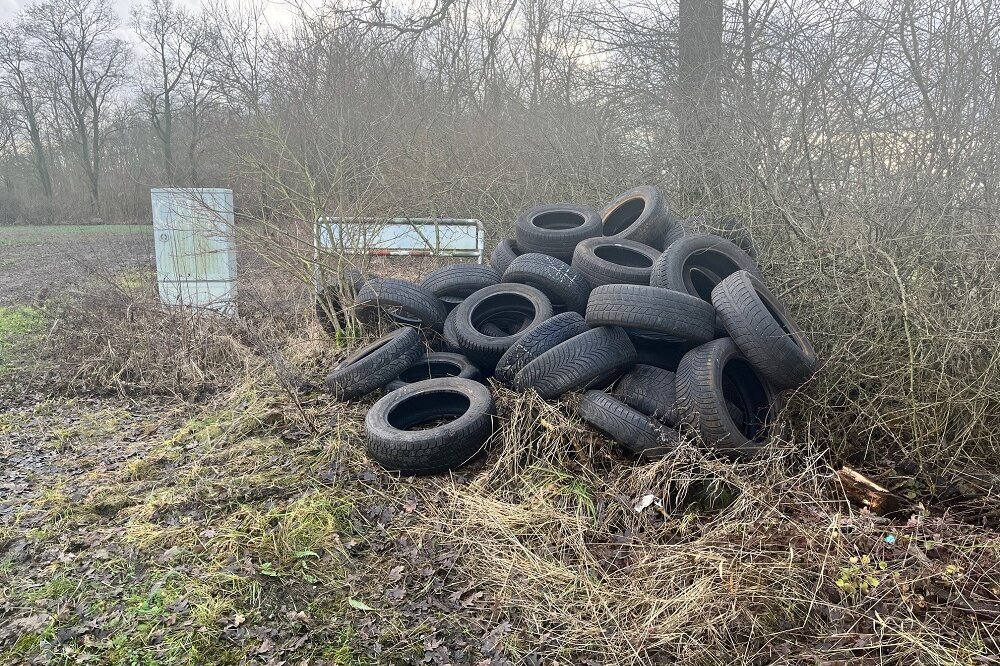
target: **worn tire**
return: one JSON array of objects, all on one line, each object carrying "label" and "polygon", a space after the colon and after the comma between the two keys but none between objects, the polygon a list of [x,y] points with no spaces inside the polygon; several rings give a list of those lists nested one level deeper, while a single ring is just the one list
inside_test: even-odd
[{"label": "worn tire", "polygon": [[666,428],[644,414],[601,391],[589,390],[584,395],[577,406],[577,412],[585,421],[605,434],[621,445],[631,454],[646,460],[660,458],[676,446],[679,440],[678,431]]},{"label": "worn tire", "polygon": [[517,249],[523,253],[538,253],[551,256],[567,262],[571,260],[576,245],[581,241],[601,235],[602,222],[599,214],[593,209],[583,206],[563,203],[537,206],[523,213],[517,218],[515,225]]},{"label": "worn tire", "polygon": [[394,380],[423,353],[424,347],[417,331],[409,327],[398,329],[362,348],[342,361],[325,379],[326,388],[339,400],[351,400],[365,395]]},{"label": "worn tire", "polygon": [[815,351],[801,330],[779,301],[756,276],[746,271],[738,271],[724,279],[712,292],[712,301],[726,330],[741,351],[760,373],[779,388],[793,388],[802,384],[814,373],[818,360]]},{"label": "worn tire", "polygon": [[496,245],[490,259],[490,264],[498,273],[502,274],[509,266],[512,261],[522,253],[513,239],[504,239]]},{"label": "worn tire", "polygon": [[369,281],[359,292],[356,305],[356,311],[359,319],[364,323],[373,324],[383,314],[392,321],[399,324],[441,331],[447,314],[447,309],[440,299],[424,288],[402,280],[387,278],[378,278]]},{"label": "worn tire", "polygon": [[502,281],[508,283],[517,283],[530,285],[542,291],[550,300],[555,308],[563,307],[567,310],[583,314],[586,308],[591,286],[579,272],[563,261],[554,257],[537,253],[526,253],[516,258],[503,274]]},{"label": "worn tire", "polygon": [[462,350],[457,337],[457,331],[455,326],[455,322],[457,314],[457,308],[451,310],[445,320],[441,337],[443,341],[445,351],[453,353],[461,354]]},{"label": "worn tire", "polygon": [[[491,373],[504,353],[528,330],[550,318],[553,313],[551,302],[540,290],[527,285],[502,283],[479,290],[469,297],[456,309],[455,325],[458,342],[464,353],[485,372]],[[491,335],[483,330],[490,323],[508,335]]]},{"label": "worn tire", "polygon": [[588,328],[582,316],[575,312],[566,312],[554,316],[528,331],[515,342],[504,354],[497,363],[495,374],[496,378],[505,384],[512,385],[517,374],[523,367],[543,353],[569,339],[586,332]]},{"label": "worn tire", "polygon": [[659,246],[664,251],[671,245],[685,236],[691,233],[685,222],[678,222],[677,224],[669,226],[664,233],[660,242]]},{"label": "worn tire", "polygon": [[711,292],[718,283],[736,271],[747,270],[759,275],[760,271],[752,259],[742,250],[726,239],[709,234],[695,234],[683,237],[667,247],[653,266],[648,284],[652,286],[679,291],[698,297],[707,302],[711,302]]},{"label": "worn tire", "polygon": [[473,263],[457,263],[437,268],[428,275],[418,284],[443,300],[447,298],[456,305],[465,298],[480,289],[500,282],[501,274],[491,266]]},{"label": "worn tire", "polygon": [[680,219],[672,212],[668,203],[659,190],[653,186],[640,186],[624,192],[611,201],[601,212],[602,232],[605,237],[623,240],[631,240],[661,249],[664,236],[672,228],[680,224]]},{"label": "worn tire", "polygon": [[652,247],[634,241],[599,238],[594,238],[583,241],[577,245],[571,264],[584,278],[592,288],[608,284],[635,284],[648,285],[653,265],[660,255],[659,251]]},{"label": "worn tire", "polygon": [[[731,338],[721,338],[702,345],[687,353],[679,364],[676,376],[677,403],[681,420],[692,427],[706,445],[733,459],[750,459],[766,444],[770,414],[775,396],[774,390],[764,377],[759,375]],[[739,423],[727,407],[729,401],[742,412],[743,417]]]},{"label": "worn tire", "polygon": [[[469,379],[443,378],[415,382],[387,394],[372,406],[365,419],[368,455],[388,470],[412,474],[432,474],[452,470],[469,461],[482,451],[493,430],[494,400],[488,387]],[[415,430],[410,429],[446,417],[455,417],[446,423],[430,428]]]},{"label": "worn tire", "polygon": [[587,331],[553,347],[525,365],[515,376],[514,388],[521,391],[533,388],[543,399],[553,399],[573,390],[607,386],[634,364],[636,357],[634,347],[623,329],[616,327],[599,327]]},{"label": "worn tire", "polygon": [[477,380],[481,377],[479,370],[471,361],[461,354],[446,352],[427,352],[418,358],[400,373],[397,378],[385,386],[385,391],[389,392],[410,384],[428,379],[447,378],[451,377]]},{"label": "worn tire", "polygon": [[596,287],[591,294],[586,311],[587,324],[591,326],[620,326],[633,333],[638,333],[646,337],[659,337],[704,342],[713,339],[715,331],[715,310],[712,305],[688,294],[649,286],[626,284],[616,284]]},{"label": "worn tire", "polygon": [[679,421],[676,396],[675,373],[655,366],[640,364],[636,364],[632,369],[621,377],[616,384],[612,393],[626,404],[644,414],[671,426],[676,426]]},{"label": "worn tire", "polygon": [[648,365],[675,372],[680,361],[685,354],[700,344],[687,341],[676,341],[656,340],[631,333],[629,336],[637,352],[637,363]]}]

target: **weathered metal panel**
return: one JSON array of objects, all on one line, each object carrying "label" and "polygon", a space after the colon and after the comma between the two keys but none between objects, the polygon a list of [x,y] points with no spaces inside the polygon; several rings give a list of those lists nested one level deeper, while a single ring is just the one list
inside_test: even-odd
[{"label": "weathered metal panel", "polygon": [[161,300],[165,304],[209,309],[235,315],[237,290],[236,286],[237,264],[234,237],[234,216],[232,190],[212,188],[158,188],[151,191],[158,283]]},{"label": "weathered metal panel", "polygon": [[473,257],[482,263],[485,241],[482,224],[479,220],[471,219],[436,218],[396,218],[392,219],[325,217],[317,220],[316,242],[319,249],[332,250],[345,254],[366,254],[408,256],[419,255]]}]

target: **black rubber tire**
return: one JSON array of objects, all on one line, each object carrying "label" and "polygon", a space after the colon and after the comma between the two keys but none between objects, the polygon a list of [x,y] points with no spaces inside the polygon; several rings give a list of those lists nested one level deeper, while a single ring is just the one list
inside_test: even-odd
[{"label": "black rubber tire", "polygon": [[[749,459],[765,446],[769,428],[770,414],[776,393],[765,378],[756,371],[731,338],[722,338],[704,344],[687,353],[679,364],[676,376],[677,404],[681,420],[692,427],[706,445],[733,459]],[[742,411],[743,418],[738,423],[726,404],[731,403]]]},{"label": "black rubber tire", "polygon": [[577,245],[571,264],[587,281],[592,288],[608,284],[635,284],[648,285],[653,265],[661,253],[654,248],[634,241],[599,238],[594,238],[583,241]]},{"label": "black rubber tire", "polygon": [[619,379],[614,388],[612,394],[631,407],[646,415],[671,426],[676,426],[679,422],[676,394],[675,373],[652,365],[637,364]]},{"label": "black rubber tire", "polygon": [[578,404],[577,411],[585,421],[617,442],[631,454],[646,460],[661,458],[676,446],[679,440],[678,431],[662,426],[644,414],[601,391],[588,390]]},{"label": "black rubber tire", "polygon": [[515,342],[504,354],[497,363],[495,377],[500,381],[508,385],[512,385],[517,374],[523,367],[543,353],[569,339],[586,332],[588,328],[582,316],[575,312],[565,312],[554,316],[528,331]]},{"label": "black rubber tire", "polygon": [[708,303],[687,294],[649,286],[626,284],[616,284],[596,287],[591,294],[586,311],[586,320],[589,326],[621,326],[631,332],[639,332],[645,337],[659,337],[704,342],[713,339],[715,332],[715,309]]},{"label": "black rubber tire", "polygon": [[707,302],[711,302],[711,291],[722,280],[738,270],[748,270],[760,276],[759,268],[747,254],[730,241],[710,234],[695,234],[686,236],[673,243],[662,253],[653,266],[648,284],[652,286],[679,291],[698,297]]},{"label": "black rubber tire", "polygon": [[640,186],[624,192],[611,201],[601,212],[602,232],[605,237],[623,240],[631,240],[661,249],[664,236],[671,228],[680,224],[680,219],[672,212],[668,203],[659,190],[653,186]]},{"label": "black rubber tire", "polygon": [[760,373],[778,388],[794,388],[808,380],[815,371],[818,361],[816,353],[800,328],[788,314],[780,302],[756,276],[746,271],[739,271],[727,277],[713,290],[712,299],[724,327],[741,351]]},{"label": "black rubber tire", "polygon": [[576,245],[581,241],[602,235],[602,221],[598,212],[588,207],[565,203],[540,205],[523,213],[517,218],[515,225],[517,247],[521,253],[538,253],[555,257],[566,262],[571,260]]},{"label": "black rubber tire", "polygon": [[737,215],[723,215],[711,221],[705,220],[704,225],[706,231],[727,239],[731,241],[756,261],[757,253],[753,238],[745,219]]},{"label": "black rubber tire", "polygon": [[671,245],[692,232],[684,222],[678,222],[678,223],[667,228],[663,236],[659,245],[664,251]]},{"label": "black rubber tire", "polygon": [[326,388],[339,400],[350,400],[364,396],[394,380],[425,351],[419,334],[415,329],[406,327],[396,330],[355,352],[342,361],[325,379]]},{"label": "black rubber tire", "polygon": [[555,308],[563,307],[567,310],[583,314],[586,308],[591,286],[579,272],[563,261],[554,257],[537,253],[526,253],[516,258],[503,274],[502,281],[508,283],[518,283],[530,285],[542,291],[550,300]]},{"label": "black rubber tire", "polygon": [[498,273],[502,274],[509,266],[512,261],[522,253],[513,239],[504,239],[496,245],[490,259],[490,264]]},{"label": "black rubber tire", "polygon": [[461,346],[458,340],[455,324],[457,313],[457,308],[450,311],[446,318],[445,322],[443,326],[442,338],[445,351],[453,353],[462,354]]},{"label": "black rubber tire", "polygon": [[[540,290],[527,285],[502,283],[479,290],[465,300],[456,310],[456,336],[463,353],[486,373],[491,374],[503,354],[528,330],[548,319],[553,315],[551,302]],[[492,324],[508,334],[502,336],[490,335],[482,330],[486,324]]]},{"label": "black rubber tire", "polygon": [[410,365],[402,371],[396,379],[388,383],[383,389],[387,392],[392,391],[413,383],[430,379],[453,377],[476,380],[480,379],[480,371],[470,360],[461,354],[446,352],[427,352],[418,358]]},{"label": "black rubber tire", "polygon": [[[493,396],[487,387],[470,379],[456,378],[440,378],[413,383],[385,395],[372,406],[365,419],[368,455],[388,470],[411,474],[429,474],[446,472],[464,464],[481,452],[493,431],[495,408]],[[447,416],[455,418],[439,426],[416,430],[409,429]]]},{"label": "black rubber tire", "polygon": [[555,399],[567,392],[574,390],[608,386],[619,376],[633,365],[636,359],[635,350],[625,331],[618,327],[599,327],[587,331],[553,347],[525,365],[515,376],[514,388],[521,391],[533,388],[543,399]]},{"label": "black rubber tire", "polygon": [[436,269],[423,278],[419,285],[443,300],[446,296],[457,306],[458,302],[480,289],[500,282],[501,275],[493,266],[464,262],[444,266]]},{"label": "black rubber tire", "polygon": [[356,311],[359,319],[364,323],[373,324],[381,315],[398,324],[436,330],[440,332],[448,312],[442,301],[424,288],[402,280],[387,278],[378,278],[369,281],[359,292],[356,305]]}]

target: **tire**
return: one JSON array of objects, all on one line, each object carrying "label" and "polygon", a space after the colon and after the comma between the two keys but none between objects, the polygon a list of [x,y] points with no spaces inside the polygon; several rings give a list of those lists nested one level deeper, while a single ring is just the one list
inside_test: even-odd
[{"label": "tire", "polygon": [[759,276],[760,270],[749,256],[730,241],[710,234],[695,234],[686,236],[668,246],[653,265],[649,282],[651,286],[680,291],[698,297],[707,302],[711,302],[711,292],[717,284],[731,274],[740,270],[748,270]]},{"label": "tire", "polygon": [[490,259],[490,264],[498,273],[502,274],[508,268],[510,264],[521,252],[513,239],[505,239],[496,245]]},{"label": "tire", "polygon": [[538,253],[551,256],[567,262],[571,260],[576,245],[581,241],[602,235],[602,223],[600,215],[593,209],[572,204],[554,204],[535,207],[521,214],[517,219],[515,225],[517,249],[523,253]]},{"label": "tire", "polygon": [[614,388],[613,395],[632,408],[669,426],[676,426],[679,422],[676,394],[675,373],[650,365],[638,364],[619,379]]},{"label": "tire", "polygon": [[608,284],[635,284],[648,285],[654,263],[660,255],[659,251],[652,247],[634,241],[599,238],[592,238],[578,244],[574,253],[571,265],[584,277],[592,288]]},{"label": "tire", "polygon": [[[385,395],[372,406],[365,419],[368,455],[386,469],[409,474],[429,474],[445,472],[457,468],[480,453],[493,431],[494,400],[488,387],[469,379],[441,378],[413,383]],[[416,430],[410,429],[445,417],[454,417],[450,421],[434,427]]]},{"label": "tire", "polygon": [[[552,316],[553,312],[551,302],[541,291],[530,286],[506,283],[502,283],[479,290],[465,300],[456,310],[455,324],[457,340],[464,354],[483,370],[491,374],[500,358],[524,333]],[[483,328],[490,324],[497,326],[501,333],[509,331],[509,335],[489,335]]]},{"label": "tire", "polygon": [[432,379],[453,377],[476,380],[480,378],[479,369],[463,355],[446,352],[428,352],[419,357],[400,373],[398,377],[385,386],[385,391],[390,392],[416,382]]},{"label": "tire", "polygon": [[457,308],[450,311],[443,326],[442,338],[445,350],[452,353],[461,354],[462,349],[457,337],[457,332],[455,326],[457,312]]},{"label": "tire", "polygon": [[423,354],[424,350],[419,334],[414,328],[406,328],[398,329],[362,348],[342,361],[325,379],[326,388],[339,400],[351,400],[364,396],[396,379],[401,373]]},{"label": "tire", "polygon": [[617,327],[600,327],[587,331],[553,347],[525,365],[515,376],[514,388],[521,391],[533,388],[543,399],[554,399],[573,390],[607,386],[634,364],[636,357],[635,351],[624,330]]},{"label": "tire", "polygon": [[631,454],[646,460],[660,458],[676,446],[679,440],[678,433],[654,422],[651,418],[601,391],[591,390],[585,393],[577,408],[579,415],[587,422],[620,444]]},{"label": "tire", "polygon": [[690,232],[685,223],[680,223],[668,227],[663,236],[659,246],[664,251],[672,244],[690,233]]},{"label": "tire", "polygon": [[404,325],[441,331],[447,314],[446,306],[435,296],[426,289],[402,280],[386,278],[378,278],[369,281],[359,292],[356,306],[359,319],[364,323],[373,324],[382,314],[393,322]]},{"label": "tire", "polygon": [[715,332],[715,308],[698,298],[684,293],[648,286],[624,284],[598,286],[591,294],[586,311],[587,324],[591,326],[620,326],[634,333],[639,333],[646,337],[659,337],[704,342],[713,339]]},{"label": "tire", "polygon": [[662,249],[662,241],[668,230],[680,224],[680,218],[673,214],[668,203],[659,190],[653,186],[641,186],[623,192],[608,204],[601,213],[603,235],[608,238],[634,241]]},{"label": "tire", "polygon": [[582,316],[574,312],[566,312],[554,316],[528,331],[515,342],[504,354],[497,363],[495,375],[498,380],[508,385],[512,385],[518,372],[526,365],[543,353],[569,339],[586,332],[588,328]]},{"label": "tire", "polygon": [[447,297],[456,306],[463,299],[480,289],[500,282],[501,274],[491,266],[472,263],[457,263],[437,268],[428,275],[418,284],[443,300]]},{"label": "tire", "polygon": [[[766,445],[770,414],[775,395],[773,388],[753,367],[730,338],[722,338],[697,347],[684,356],[679,365],[676,375],[677,404],[681,420],[693,428],[704,443],[730,458],[739,460],[751,458]],[[742,412],[743,418],[738,421],[726,406],[729,401]]]},{"label": "tire", "polygon": [[706,221],[705,225],[711,233],[730,240],[755,261],[757,257],[757,253],[753,238],[744,218],[736,215],[723,215],[710,222]]},{"label": "tire", "polygon": [[815,351],[803,333],[778,300],[757,277],[746,271],[739,271],[727,277],[713,290],[712,299],[724,327],[740,350],[759,372],[778,388],[794,388],[808,380],[815,371],[818,361]]},{"label": "tire", "polygon": [[537,253],[527,253],[516,258],[503,274],[502,281],[506,283],[520,283],[535,287],[544,293],[550,300],[555,308],[563,307],[567,310],[583,314],[586,308],[591,286],[579,273],[568,264],[554,257]]}]

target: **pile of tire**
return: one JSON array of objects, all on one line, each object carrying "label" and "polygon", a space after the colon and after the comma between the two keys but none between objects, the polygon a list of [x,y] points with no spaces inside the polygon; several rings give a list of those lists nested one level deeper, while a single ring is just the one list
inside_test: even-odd
[{"label": "pile of tire", "polygon": [[339,399],[352,400],[382,389],[386,394],[371,407],[365,421],[369,455],[387,469],[410,473],[434,473],[453,469],[479,454],[494,429],[495,402],[485,378],[518,391],[533,391],[548,401],[583,390],[576,410],[583,419],[639,458],[660,458],[680,441],[683,430],[694,434],[700,443],[732,459],[748,459],[766,446],[779,391],[803,384],[817,368],[816,353],[798,326],[766,286],[752,255],[727,238],[687,229],[655,187],[643,186],[624,192],[600,211],[572,204],[541,205],[522,214],[516,220],[516,237],[499,242],[488,265],[461,263],[438,268],[417,284],[390,278],[372,278],[359,287],[354,305],[356,317],[364,324],[389,323],[402,326],[343,361],[326,379],[326,386]]}]

